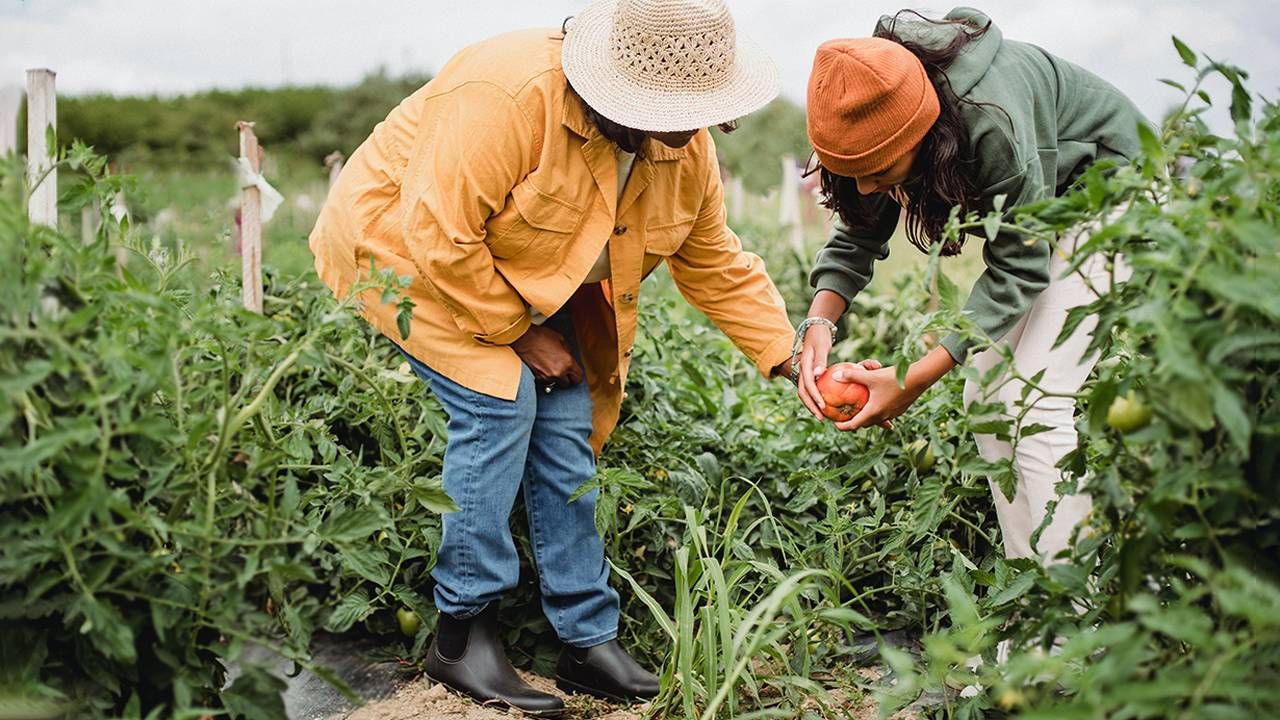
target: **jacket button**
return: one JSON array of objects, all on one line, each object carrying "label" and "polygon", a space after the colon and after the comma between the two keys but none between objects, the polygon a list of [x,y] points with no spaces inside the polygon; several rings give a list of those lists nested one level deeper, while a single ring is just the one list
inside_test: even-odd
[{"label": "jacket button", "polygon": [[624,352],[624,357],[630,358],[632,355],[632,349],[629,349]]},{"label": "jacket button", "polygon": [[621,235],[627,232],[627,226],[623,224],[619,224],[614,227],[613,232],[614,235]]},{"label": "jacket button", "polygon": [[633,293],[628,292],[621,294],[620,299],[625,303],[630,303],[634,302],[635,297]]}]

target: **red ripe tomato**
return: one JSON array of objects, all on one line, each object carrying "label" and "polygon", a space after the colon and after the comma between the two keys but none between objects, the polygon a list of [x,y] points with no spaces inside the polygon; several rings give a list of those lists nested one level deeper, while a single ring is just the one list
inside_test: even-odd
[{"label": "red ripe tomato", "polygon": [[839,363],[830,367],[817,379],[816,384],[824,402],[822,410],[824,416],[834,421],[840,422],[852,419],[866,403],[869,397],[869,389],[863,384],[852,382],[840,382],[833,379],[833,374],[835,370],[850,369],[857,367],[852,363]]}]

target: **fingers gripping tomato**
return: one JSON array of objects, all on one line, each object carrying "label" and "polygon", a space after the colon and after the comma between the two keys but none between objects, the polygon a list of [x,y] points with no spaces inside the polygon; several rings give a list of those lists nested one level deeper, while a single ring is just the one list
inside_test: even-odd
[{"label": "fingers gripping tomato", "polygon": [[866,403],[869,397],[868,387],[856,382],[835,381],[832,374],[837,370],[857,369],[853,363],[839,363],[828,368],[816,381],[816,385],[823,398],[824,404],[822,411],[824,416],[834,421],[843,422],[853,418]]}]

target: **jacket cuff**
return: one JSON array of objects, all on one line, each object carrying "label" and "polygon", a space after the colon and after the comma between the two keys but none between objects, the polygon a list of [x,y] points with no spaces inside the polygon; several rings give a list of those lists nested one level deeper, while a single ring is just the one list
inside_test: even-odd
[{"label": "jacket cuff", "polygon": [[501,330],[485,335],[478,334],[473,337],[482,344],[491,345],[510,345],[526,333],[532,324],[531,315],[526,311],[512,324]]},{"label": "jacket cuff", "polygon": [[953,359],[957,365],[963,365],[969,353],[978,343],[977,341],[966,337],[960,333],[954,332],[944,337],[940,343]]},{"label": "jacket cuff", "polygon": [[794,342],[794,336],[780,336],[765,348],[756,359],[756,363],[761,375],[767,379],[773,379],[772,371],[775,367],[789,360],[792,356],[792,349]]},{"label": "jacket cuff", "polygon": [[815,291],[828,290],[838,293],[848,304],[863,288],[843,273],[835,271],[828,271],[819,273],[815,272],[810,280]]}]

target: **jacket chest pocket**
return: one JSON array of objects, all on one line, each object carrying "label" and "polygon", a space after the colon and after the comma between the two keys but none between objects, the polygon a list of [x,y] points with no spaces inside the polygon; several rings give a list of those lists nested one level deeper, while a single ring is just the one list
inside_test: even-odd
[{"label": "jacket chest pocket", "polygon": [[492,254],[499,258],[511,258],[534,249],[541,255],[553,255],[563,248],[581,223],[584,213],[583,209],[568,201],[542,192],[527,181],[513,187],[510,200],[505,208],[486,223],[488,245]]},{"label": "jacket chest pocket", "polygon": [[690,234],[695,221],[694,217],[669,223],[647,226],[645,238],[645,251],[647,255],[669,256],[678,251]]},{"label": "jacket chest pocket", "polygon": [[650,226],[646,229],[645,242],[645,252],[642,269],[642,277],[647,277],[661,262],[677,252],[691,233],[696,217],[689,218],[671,223],[664,223]]}]

